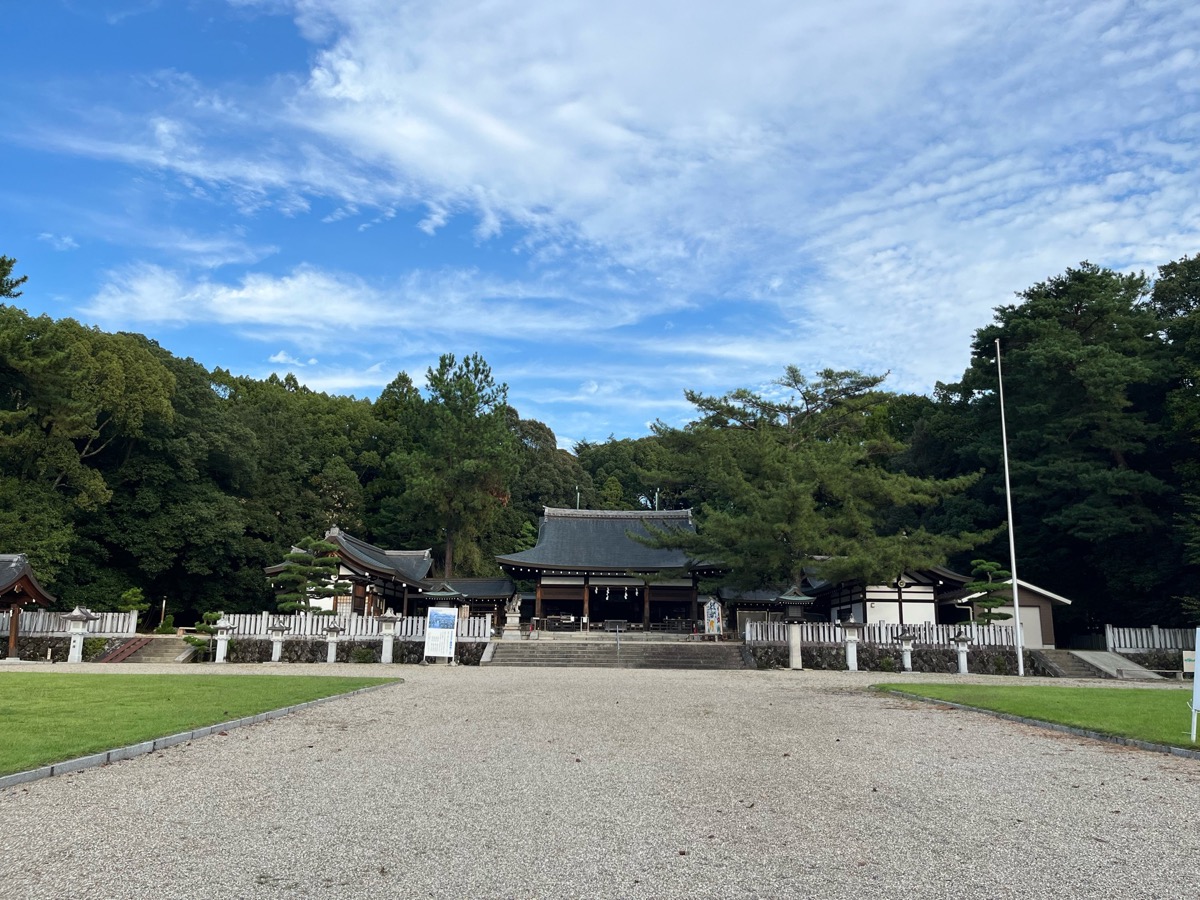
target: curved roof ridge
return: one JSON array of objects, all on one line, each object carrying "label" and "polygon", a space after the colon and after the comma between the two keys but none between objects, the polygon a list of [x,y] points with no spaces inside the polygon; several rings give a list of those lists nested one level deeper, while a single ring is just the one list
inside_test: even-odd
[{"label": "curved roof ridge", "polygon": [[661,519],[674,519],[691,520],[691,510],[601,510],[579,509],[544,507],[544,515],[548,518],[583,518],[628,519],[638,520],[650,518]]}]

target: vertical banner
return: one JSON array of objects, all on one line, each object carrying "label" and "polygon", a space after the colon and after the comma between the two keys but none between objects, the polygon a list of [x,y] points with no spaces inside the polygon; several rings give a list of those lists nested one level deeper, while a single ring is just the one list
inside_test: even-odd
[{"label": "vertical banner", "polygon": [[429,608],[426,627],[424,656],[454,658],[458,613],[458,608]]},{"label": "vertical banner", "polygon": [[723,633],[723,622],[722,611],[720,602],[715,599],[709,599],[705,604],[705,634],[713,634],[718,635]]}]

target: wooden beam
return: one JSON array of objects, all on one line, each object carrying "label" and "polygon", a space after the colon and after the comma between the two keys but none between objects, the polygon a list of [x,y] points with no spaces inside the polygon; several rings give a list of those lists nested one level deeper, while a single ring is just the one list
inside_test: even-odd
[{"label": "wooden beam", "polygon": [[540,576],[536,584],[534,617],[540,620],[543,616],[543,609],[542,586]]},{"label": "wooden beam", "polygon": [[647,583],[643,585],[643,626],[648,631],[650,623],[650,585]]},{"label": "wooden beam", "polygon": [[590,602],[590,576],[584,576],[583,594],[582,617],[590,622],[589,614]]},{"label": "wooden beam", "polygon": [[21,609],[20,605],[14,601],[10,608],[9,636],[8,637],[8,650],[7,654],[9,659],[19,659],[18,646],[19,622]]}]

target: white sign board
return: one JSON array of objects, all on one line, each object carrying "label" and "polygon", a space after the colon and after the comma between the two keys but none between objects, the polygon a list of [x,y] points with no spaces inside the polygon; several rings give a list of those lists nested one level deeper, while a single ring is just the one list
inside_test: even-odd
[{"label": "white sign board", "polygon": [[1185,649],[1183,652],[1183,664],[1182,671],[1186,673],[1196,673],[1196,649],[1189,650]]},{"label": "white sign board", "polygon": [[[1200,680],[1194,677],[1193,696],[1191,707],[1191,739],[1194,744],[1197,739],[1197,718],[1200,713]],[[1196,640],[1194,646],[1200,650],[1200,626],[1196,630]],[[1193,650],[1192,655],[1193,671],[1195,660],[1195,650]]]},{"label": "white sign board", "polygon": [[705,605],[705,634],[723,634],[723,619],[721,605],[716,599],[709,599]]},{"label": "white sign board", "polygon": [[429,608],[426,627],[424,655],[426,656],[454,658],[458,613],[458,608]]}]

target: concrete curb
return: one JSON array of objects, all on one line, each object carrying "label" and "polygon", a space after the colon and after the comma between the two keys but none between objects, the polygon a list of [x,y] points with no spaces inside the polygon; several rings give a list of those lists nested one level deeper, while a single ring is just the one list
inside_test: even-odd
[{"label": "concrete curb", "polygon": [[0,790],[13,787],[57,775],[75,772],[133,758],[201,738],[282,717],[301,710],[337,700],[390,687],[404,683],[404,678],[389,683],[364,687],[349,692],[336,694],[238,719],[197,728],[193,730],[159,738],[0,777]]},{"label": "concrete curb", "polygon": [[1113,744],[1192,759],[1200,760],[1200,750],[1195,750],[1133,739],[1015,715],[891,689],[872,688],[880,693],[917,701],[945,706],[964,711],[979,713],[1004,720]]}]

